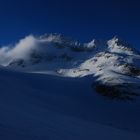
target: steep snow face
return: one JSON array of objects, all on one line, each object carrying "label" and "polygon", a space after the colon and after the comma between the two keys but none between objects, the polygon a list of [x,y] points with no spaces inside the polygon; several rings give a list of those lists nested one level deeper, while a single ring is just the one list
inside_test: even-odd
[{"label": "steep snow face", "polygon": [[[93,40],[88,43],[80,43],[72,39],[59,34],[47,34],[39,37],[29,36],[22,40],[14,47],[10,48],[4,47],[0,49],[1,64],[4,65],[4,61],[8,68],[9,68],[25,72],[38,73],[49,74],[61,76],[66,77],[82,77],[90,75],[95,83],[96,87],[93,87],[100,93],[104,95],[104,92],[107,91],[107,95],[115,99],[118,92],[120,93],[122,99],[124,99],[124,92],[126,97],[130,99],[127,94],[134,96],[138,96],[140,88],[139,83],[140,85],[140,53],[129,45],[129,44],[121,40],[116,37],[108,41]],[[116,94],[112,97],[112,92]]]}]

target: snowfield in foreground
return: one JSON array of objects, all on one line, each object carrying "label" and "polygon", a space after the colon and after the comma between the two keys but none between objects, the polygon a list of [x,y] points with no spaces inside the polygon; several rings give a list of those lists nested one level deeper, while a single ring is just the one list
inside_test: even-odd
[{"label": "snowfield in foreground", "polygon": [[115,37],[108,41],[93,40],[88,43],[82,43],[58,34],[47,34],[39,37],[31,35],[21,40],[17,44],[6,46],[0,48],[0,101],[0,139],[3,140],[65,140],[105,140],[140,140],[140,87],[140,53],[129,44]]},{"label": "snowfield in foreground", "polygon": [[106,100],[102,98],[95,93],[89,85],[92,81],[91,77],[81,78],[66,78],[36,74],[28,74],[9,71],[4,69],[0,69],[0,78],[1,82],[0,87],[0,130],[0,140],[10,140],[8,139],[16,140],[70,140],[94,140],[92,139],[102,140],[106,139],[111,140],[140,140],[140,112],[139,105],[140,107],[140,102],[128,103],[130,102],[121,102]]}]

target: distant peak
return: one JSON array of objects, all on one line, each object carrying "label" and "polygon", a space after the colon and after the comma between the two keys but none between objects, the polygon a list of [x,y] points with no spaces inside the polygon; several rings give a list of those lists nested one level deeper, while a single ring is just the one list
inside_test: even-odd
[{"label": "distant peak", "polygon": [[59,37],[64,36],[62,34],[54,33],[45,33],[45,34],[40,36],[40,38],[45,38],[54,36],[52,37]]},{"label": "distant peak", "polygon": [[39,37],[41,39],[46,39],[51,41],[54,40],[60,40],[65,37],[61,34],[55,33],[51,33],[49,34],[45,34]]},{"label": "distant peak", "polygon": [[108,41],[108,45],[112,45],[117,44],[115,45],[120,46],[131,47],[131,45],[130,44],[119,37],[118,36],[114,36],[111,40]]},{"label": "distant peak", "polygon": [[116,34],[112,39],[115,40],[121,40],[120,37],[119,38]]},{"label": "distant peak", "polygon": [[87,46],[90,47],[97,47],[106,46],[106,41],[95,39],[94,39],[88,43]]},{"label": "distant peak", "polygon": [[116,37],[115,35],[112,39],[108,40],[111,41],[115,43],[120,42],[124,42],[121,38],[116,35]]}]

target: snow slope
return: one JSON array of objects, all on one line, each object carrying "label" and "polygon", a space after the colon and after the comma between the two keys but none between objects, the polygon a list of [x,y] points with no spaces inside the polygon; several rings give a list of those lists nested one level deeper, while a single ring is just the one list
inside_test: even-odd
[{"label": "snow slope", "polygon": [[91,84],[93,79],[91,77],[75,78],[69,78],[37,74],[14,72],[4,68],[0,68],[0,78],[1,82],[0,87],[0,139],[3,140],[47,140],[87,140],[85,139],[91,140],[95,139],[100,140],[108,139],[109,140],[140,140],[140,109],[139,111],[140,102],[118,102],[114,101],[106,100],[102,98],[91,88]]}]

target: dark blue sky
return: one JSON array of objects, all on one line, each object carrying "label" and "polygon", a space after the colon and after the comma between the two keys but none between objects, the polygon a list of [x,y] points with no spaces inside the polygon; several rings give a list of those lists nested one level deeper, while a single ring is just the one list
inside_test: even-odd
[{"label": "dark blue sky", "polygon": [[39,34],[55,32],[65,34],[63,35],[71,36],[78,39],[82,41],[88,41],[93,38],[102,39],[109,39],[116,35],[128,41],[133,44],[137,47],[139,47],[140,29],[140,4],[139,0],[96,0],[0,0],[0,44],[8,44],[12,42],[14,43],[19,39],[27,35],[32,33],[37,35]]}]

